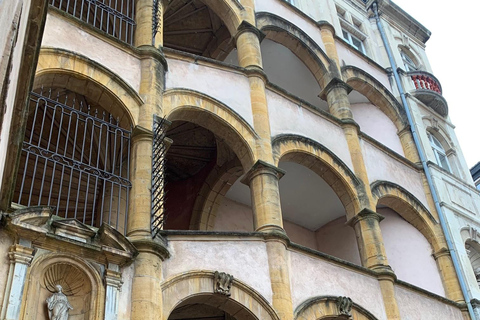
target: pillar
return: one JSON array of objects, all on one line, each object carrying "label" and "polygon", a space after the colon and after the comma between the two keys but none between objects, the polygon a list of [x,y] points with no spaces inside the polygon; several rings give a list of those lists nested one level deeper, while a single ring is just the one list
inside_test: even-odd
[{"label": "pillar", "polygon": [[106,290],[105,313],[105,320],[117,320],[118,312],[118,304],[119,294],[121,287],[123,283],[121,275],[119,271],[119,267],[116,265],[109,264],[108,269],[105,270],[105,278]]},{"label": "pillar", "polygon": [[[274,166],[271,141],[271,134],[265,86],[267,82],[267,77],[263,71],[260,42],[263,38],[263,34],[247,21],[255,21],[254,15],[240,25],[236,37],[237,50],[240,66],[246,69],[249,80],[254,129],[258,135],[255,152],[257,161],[242,181],[250,186],[255,225],[255,229],[266,233],[267,250],[271,285],[273,295],[272,303],[281,320],[293,320],[293,308],[291,295],[288,256],[286,248],[287,239],[283,226],[278,185],[278,180],[283,176],[284,172]],[[253,1],[247,1],[248,10],[252,15],[254,11]]]},{"label": "pillar", "polygon": [[139,121],[132,134],[131,153],[131,177],[132,187],[129,204],[129,214],[127,226],[127,235],[139,252],[134,263],[134,272],[132,284],[131,309],[131,320],[150,320],[163,319],[161,280],[162,276],[162,263],[169,255],[166,245],[160,237],[154,240],[151,234],[151,189],[152,169],[153,123],[154,115],[163,116],[162,105],[162,97],[167,66],[166,61],[161,50],[163,43],[163,14],[166,9],[166,0],[136,0],[136,29],[134,42],[141,60],[140,81],[139,93],[144,103],[139,110]]},{"label": "pillar", "polygon": [[448,249],[444,247],[434,253],[433,256],[436,260],[445,289],[446,294],[447,298],[459,303],[464,303],[465,301],[458,279],[457,275],[454,268],[453,262],[451,258],[450,253]]},{"label": "pillar", "polygon": [[5,292],[4,305],[2,319],[9,320],[15,320],[19,319],[25,281],[28,267],[33,259],[34,249],[30,248],[29,244],[25,243],[26,246],[19,244],[15,244],[11,246],[8,255],[10,263],[9,276],[8,275],[7,286]]}]

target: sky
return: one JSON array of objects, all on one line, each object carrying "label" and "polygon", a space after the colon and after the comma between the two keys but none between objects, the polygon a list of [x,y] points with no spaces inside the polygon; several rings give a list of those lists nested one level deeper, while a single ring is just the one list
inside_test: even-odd
[{"label": "sky", "polygon": [[479,79],[480,73],[480,37],[474,33],[480,31],[480,0],[458,0],[453,2],[445,0],[395,0],[393,1],[433,33],[426,44],[426,50],[433,73],[440,82],[443,90],[443,95],[448,104],[450,120],[455,127],[455,131],[468,166],[470,168],[480,161],[480,102],[474,93],[480,93]]}]

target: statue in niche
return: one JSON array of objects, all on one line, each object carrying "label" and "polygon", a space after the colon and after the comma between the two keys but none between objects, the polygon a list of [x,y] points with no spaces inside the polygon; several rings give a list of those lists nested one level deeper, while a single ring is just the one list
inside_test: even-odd
[{"label": "statue in niche", "polygon": [[233,280],[233,276],[226,273],[222,272],[215,271],[214,276],[214,281],[215,285],[214,292],[228,296],[230,296],[230,292],[231,286]]},{"label": "statue in niche", "polygon": [[46,299],[49,317],[50,320],[68,320],[69,314],[69,310],[74,308],[70,305],[66,295],[62,291],[62,285],[55,285],[56,293],[52,294],[53,295]]}]

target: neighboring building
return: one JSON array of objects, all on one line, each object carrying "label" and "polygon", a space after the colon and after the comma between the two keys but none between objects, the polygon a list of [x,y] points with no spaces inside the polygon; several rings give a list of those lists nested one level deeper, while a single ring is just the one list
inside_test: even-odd
[{"label": "neighboring building", "polygon": [[[69,319],[216,320],[359,319],[470,319],[467,306],[427,180],[377,25],[370,0],[48,0],[0,0],[1,50],[0,73],[0,208],[2,212],[0,280],[1,319],[49,319],[46,300],[62,287],[71,307]],[[451,125],[439,81],[433,76],[424,49],[430,32],[391,1],[378,1],[380,17],[401,76],[414,121],[430,170],[469,292],[467,298],[480,299],[480,292],[475,275],[480,266],[477,230],[479,194],[475,189]]]}]

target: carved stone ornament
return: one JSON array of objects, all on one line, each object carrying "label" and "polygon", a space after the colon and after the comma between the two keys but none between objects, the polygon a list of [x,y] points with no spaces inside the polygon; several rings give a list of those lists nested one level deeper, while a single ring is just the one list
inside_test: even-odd
[{"label": "carved stone ornament", "polygon": [[351,299],[348,297],[338,297],[337,300],[337,305],[340,315],[344,315],[350,317],[352,316],[351,311],[353,303]]},{"label": "carved stone ornament", "polygon": [[230,292],[231,286],[232,283],[234,278],[232,275],[222,272],[215,271],[214,276],[214,293],[224,294],[222,295],[230,296]]},{"label": "carved stone ornament", "polygon": [[62,291],[62,285],[56,285],[56,291],[53,295],[46,299],[47,306],[48,310],[49,320],[68,320],[69,314],[69,310],[73,309],[68,300],[66,295]]}]

